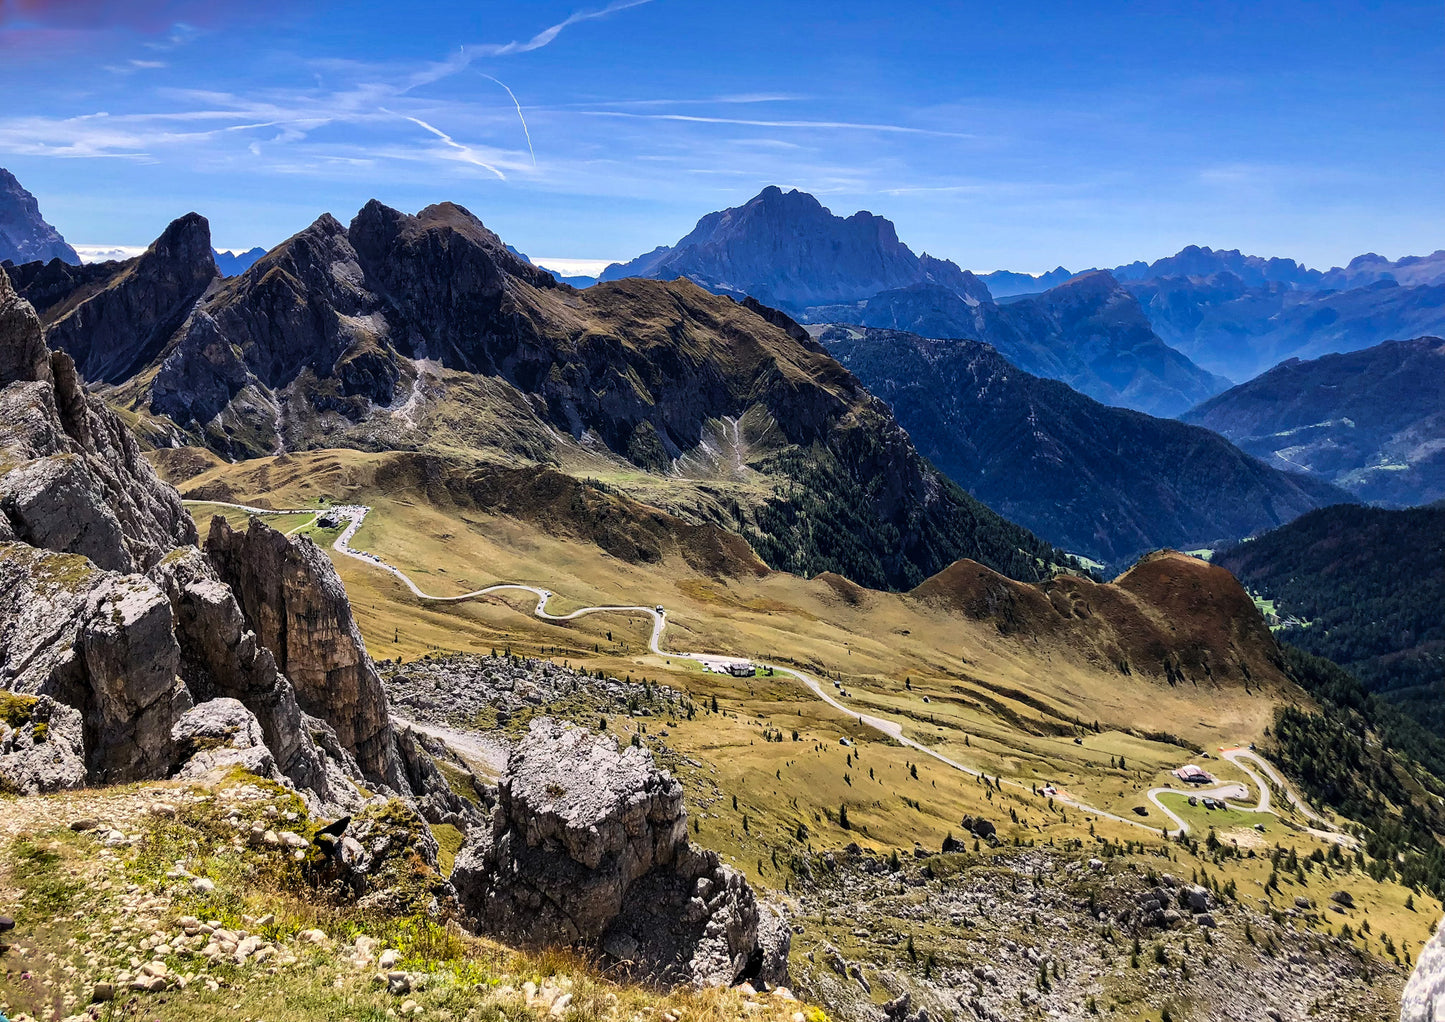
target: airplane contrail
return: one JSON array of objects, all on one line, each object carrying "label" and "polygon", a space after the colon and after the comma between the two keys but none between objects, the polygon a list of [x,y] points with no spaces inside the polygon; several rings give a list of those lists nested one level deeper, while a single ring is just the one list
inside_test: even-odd
[{"label": "airplane contrail", "polygon": [[506,176],[498,168],[480,159],[471,148],[456,141],[452,136],[421,119],[408,115],[396,113],[384,107],[379,107],[382,112],[392,116],[398,116],[416,125],[440,139],[444,145],[459,152],[463,161],[487,170],[505,182]]},{"label": "airplane contrail", "polygon": [[505,90],[513,102],[519,117],[529,149],[534,167],[537,163],[528,127],[520,104],[512,90],[503,82],[491,75],[483,72],[477,72],[483,77],[494,82]]}]

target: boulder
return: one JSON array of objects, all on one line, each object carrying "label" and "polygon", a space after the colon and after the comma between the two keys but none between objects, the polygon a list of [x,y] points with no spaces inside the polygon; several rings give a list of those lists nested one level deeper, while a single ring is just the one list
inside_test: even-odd
[{"label": "boulder", "polygon": [[152,582],[140,575],[109,576],[91,594],[78,638],[93,701],[88,723],[96,735],[90,751],[92,770],[100,781],[114,783],[165,776],[174,760],[170,736],[175,721],[191,706],[191,697],[179,674],[179,650],[172,632],[172,615],[168,599]]},{"label": "boulder", "polygon": [[996,827],[992,822],[980,817],[968,815],[962,818],[961,825],[978,839],[988,840],[996,837]]},{"label": "boulder", "polygon": [[536,721],[513,753],[500,783],[491,829],[472,833],[458,857],[451,877],[461,905],[483,928],[536,945],[567,944],[596,947],[631,971],[666,984],[727,985],[747,979],[780,981],[785,975],[789,929],[760,922],[760,907],[746,879],[711,853],[688,843],[682,788],[667,772],[656,769],[650,753],[635,746],[620,750],[615,738],[544,718]]},{"label": "boulder", "polygon": [[170,728],[191,705],[190,693],[178,676],[180,654],[171,630],[171,609],[163,594],[144,576],[104,572],[80,555],[55,553],[19,543],[0,545],[0,604],[15,609],[0,616],[0,687],[25,695],[47,696],[82,713],[88,782],[101,783],[165,777],[172,763]]},{"label": "boulder", "polygon": [[84,784],[86,777],[83,719],[79,712],[46,696],[32,698],[0,693],[0,791],[12,791],[23,795],[40,794],[77,788]]},{"label": "boulder", "polygon": [[280,776],[273,755],[265,743],[261,727],[255,716],[236,699],[220,698],[199,704],[182,715],[172,728],[171,737],[180,767],[177,775],[186,778],[202,777],[212,771],[238,766],[261,777],[276,779]]}]

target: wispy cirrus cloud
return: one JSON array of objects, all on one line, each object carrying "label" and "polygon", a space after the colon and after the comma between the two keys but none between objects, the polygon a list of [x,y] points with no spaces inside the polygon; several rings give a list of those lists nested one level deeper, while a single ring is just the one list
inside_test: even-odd
[{"label": "wispy cirrus cloud", "polygon": [[827,120],[783,119],[754,119],[670,113],[639,113],[617,110],[582,110],[576,112],[583,116],[718,125],[788,129],[816,129],[916,135],[968,139],[976,137],[970,133],[896,124]]}]

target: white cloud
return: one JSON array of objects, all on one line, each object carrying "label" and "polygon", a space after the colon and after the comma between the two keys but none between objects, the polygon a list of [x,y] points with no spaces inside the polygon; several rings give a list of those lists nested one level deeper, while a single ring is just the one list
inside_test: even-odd
[{"label": "white cloud", "polygon": [[72,246],[76,251],[83,263],[91,263],[131,259],[146,252],[146,246],[107,245],[103,244],[76,244]]},{"label": "white cloud", "polygon": [[552,272],[567,276],[597,276],[601,271],[614,262],[626,261],[617,259],[596,259],[565,257],[534,257],[533,263]]}]

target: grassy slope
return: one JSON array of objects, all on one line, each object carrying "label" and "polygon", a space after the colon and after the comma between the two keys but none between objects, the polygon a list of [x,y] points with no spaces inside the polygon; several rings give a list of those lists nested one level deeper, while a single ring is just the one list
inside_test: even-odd
[{"label": "grassy slope", "polygon": [[[840,682],[856,706],[903,720],[911,736],[954,758],[1027,785],[1050,782],[1095,805],[1128,816],[1148,787],[1173,784],[1169,770],[1223,746],[1262,739],[1282,699],[1299,699],[1299,692],[1282,682],[1175,684],[1084,656],[1064,637],[1043,632],[1006,635],[995,621],[971,619],[934,600],[864,590],[834,576],[806,580],[780,573],[709,576],[672,548],[656,563],[634,563],[552,529],[473,507],[435,503],[414,488],[376,489],[372,455],[325,452],[326,471],[300,458],[219,470],[237,498],[297,507],[318,497],[368,501],[375,509],[353,543],[395,563],[431,592],[458,593],[502,580],[543,585],[556,591],[559,608],[619,602],[667,605],[669,648],[744,653],[769,662],[791,661]],[[1140,829],[1051,808],[1047,799],[1006,789],[998,792],[866,730],[782,677],[727,678],[645,651],[650,619],[622,614],[590,616],[568,624],[544,623],[531,615],[532,600],[509,596],[444,607],[419,603],[395,578],[347,558],[334,557],[374,658],[411,660],[434,650],[511,651],[673,684],[706,707],[716,695],[721,712],[650,723],[640,740],[660,749],[658,731],[666,727],[667,760],[685,783],[697,836],[765,886],[786,886],[792,852],[859,842],[876,850],[936,848],[967,813],[993,819],[1005,841],[1159,841]],[[1414,953],[1428,936],[1435,903],[1417,894],[1415,912],[1404,910],[1406,890],[1353,872],[1324,881],[1311,874],[1309,898],[1328,897],[1327,885],[1352,890],[1372,926]],[[1288,809],[1260,836],[1249,827],[1216,824],[1225,840],[1295,847],[1301,857],[1328,846],[1297,829],[1307,821]],[[1254,899],[1288,908],[1296,891],[1264,896],[1267,860],[1228,859],[1216,869]],[[1245,779],[1230,764],[1211,758],[1207,765],[1224,779]],[[623,717],[608,724],[626,740],[636,725]],[[850,830],[837,825],[838,806],[847,805]],[[260,478],[270,490],[248,490]],[[785,741],[764,740],[776,728]]]}]

